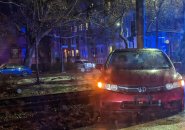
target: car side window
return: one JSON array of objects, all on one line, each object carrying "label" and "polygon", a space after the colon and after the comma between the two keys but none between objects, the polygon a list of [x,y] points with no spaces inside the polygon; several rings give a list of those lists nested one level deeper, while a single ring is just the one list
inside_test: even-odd
[{"label": "car side window", "polygon": [[7,69],[12,69],[16,67],[14,66],[8,66],[8,65],[4,68]]}]

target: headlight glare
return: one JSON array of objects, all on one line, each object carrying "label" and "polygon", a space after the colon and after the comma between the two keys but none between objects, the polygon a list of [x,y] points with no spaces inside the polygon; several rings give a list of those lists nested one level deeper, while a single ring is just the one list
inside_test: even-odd
[{"label": "headlight glare", "polygon": [[98,82],[97,84],[98,88],[103,88],[103,83],[102,82]]},{"label": "headlight glare", "polygon": [[185,86],[185,81],[183,80],[181,80],[180,83],[182,86]]}]

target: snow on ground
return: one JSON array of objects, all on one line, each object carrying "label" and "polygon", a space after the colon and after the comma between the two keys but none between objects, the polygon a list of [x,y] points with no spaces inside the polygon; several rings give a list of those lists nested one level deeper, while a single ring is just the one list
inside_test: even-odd
[{"label": "snow on ground", "polygon": [[[74,80],[88,80],[93,78],[94,79],[98,78],[97,74],[98,76],[100,73],[99,71],[95,70],[94,71],[89,73],[85,73],[71,74],[65,73],[65,75],[63,74],[58,74],[48,75],[44,75],[40,76],[40,81],[47,83],[48,82],[52,82],[50,81],[55,82],[63,81]],[[27,77],[29,78],[19,79],[17,82],[18,85],[24,84],[28,84],[33,83],[36,81],[36,78],[31,78]]]},{"label": "snow on ground", "polygon": [[[70,76],[58,76],[52,75],[54,76],[46,77],[40,77],[40,81],[45,82],[54,81],[52,82],[59,81],[64,81],[74,79],[73,76],[68,75]],[[27,84],[35,82],[36,79],[34,78],[29,78],[25,79],[21,79],[16,83],[20,85],[21,84]],[[81,77],[78,77],[79,80]]]},{"label": "snow on ground", "polygon": [[23,97],[33,96],[42,95],[52,94],[61,93],[73,92],[80,91],[85,91],[92,90],[94,89],[96,85],[96,81],[98,77],[99,73],[98,74],[95,70],[94,72],[82,74],[78,74],[58,75],[49,76],[49,77],[44,76],[40,78],[41,82],[41,84],[37,85],[38,84],[34,84],[35,80],[35,78],[20,79],[15,85],[13,85],[12,90],[9,92],[5,92],[0,94],[0,99],[12,98]]}]

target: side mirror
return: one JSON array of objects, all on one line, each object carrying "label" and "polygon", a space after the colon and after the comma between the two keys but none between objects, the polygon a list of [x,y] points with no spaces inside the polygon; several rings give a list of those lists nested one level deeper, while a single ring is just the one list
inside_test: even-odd
[{"label": "side mirror", "polygon": [[95,68],[101,71],[102,69],[103,71],[103,64],[96,64]]}]

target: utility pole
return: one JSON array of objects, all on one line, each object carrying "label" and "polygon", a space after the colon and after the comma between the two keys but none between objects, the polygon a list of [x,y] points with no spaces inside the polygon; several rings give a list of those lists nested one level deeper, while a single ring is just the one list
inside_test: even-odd
[{"label": "utility pole", "polygon": [[136,18],[137,32],[137,48],[143,48],[144,40],[144,1],[146,0],[136,0]]}]

